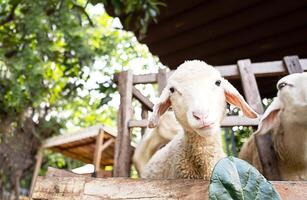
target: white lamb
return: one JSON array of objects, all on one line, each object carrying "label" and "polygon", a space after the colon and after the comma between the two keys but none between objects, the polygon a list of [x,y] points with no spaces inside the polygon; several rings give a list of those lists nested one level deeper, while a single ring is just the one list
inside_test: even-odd
[{"label": "white lamb", "polygon": [[268,107],[260,121],[258,129],[243,146],[241,151],[239,157],[249,162],[257,168],[261,172],[263,172],[255,142],[255,134],[271,134],[274,148],[277,155],[278,166],[280,171],[282,180],[307,180],[307,73],[301,73],[299,74],[294,74],[283,77],[277,84],[278,91],[277,96],[269,107]]},{"label": "white lamb", "polygon": [[173,139],[176,134],[183,131],[182,127],[180,125],[176,119],[174,114],[172,111],[168,111],[162,116],[161,117],[160,122],[157,127],[156,127],[150,131],[147,131],[143,137],[140,143],[136,148],[133,157],[133,161],[138,172],[140,175],[143,171],[143,169],[146,164],[156,151],[158,150],[165,145],[171,140]]},{"label": "white lamb", "polygon": [[160,117],[171,105],[175,113],[177,119],[185,131],[178,134],[164,147],[155,153],[146,165],[141,176],[143,178],[200,178],[207,180],[209,179],[214,166],[218,160],[225,156],[222,147],[221,141],[220,124],[226,112],[226,101],[236,106],[240,107],[245,115],[255,119],[257,115],[244,100],[237,90],[226,80],[224,80],[218,70],[202,61],[187,61],[178,67],[168,80],[168,82],[160,97],[159,101],[154,107],[154,111],[149,123],[150,128],[156,127]]}]

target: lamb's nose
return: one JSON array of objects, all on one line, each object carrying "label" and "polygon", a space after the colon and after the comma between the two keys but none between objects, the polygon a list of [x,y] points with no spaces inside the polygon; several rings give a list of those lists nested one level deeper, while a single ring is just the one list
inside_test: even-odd
[{"label": "lamb's nose", "polygon": [[207,118],[208,114],[207,110],[206,112],[203,112],[193,111],[192,114],[194,118],[198,121],[203,121]]}]

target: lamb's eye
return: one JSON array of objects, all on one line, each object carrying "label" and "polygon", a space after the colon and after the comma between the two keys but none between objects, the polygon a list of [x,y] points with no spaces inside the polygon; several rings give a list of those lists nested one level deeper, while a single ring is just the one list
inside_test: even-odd
[{"label": "lamb's eye", "polygon": [[220,86],[221,82],[221,80],[218,80],[214,83],[218,86]]},{"label": "lamb's eye", "polygon": [[286,84],[288,83],[283,82],[279,84],[278,85],[277,87],[279,91],[280,90],[289,84]]},{"label": "lamb's eye", "polygon": [[174,93],[175,91],[176,90],[172,87],[169,88],[169,89],[171,93]]}]

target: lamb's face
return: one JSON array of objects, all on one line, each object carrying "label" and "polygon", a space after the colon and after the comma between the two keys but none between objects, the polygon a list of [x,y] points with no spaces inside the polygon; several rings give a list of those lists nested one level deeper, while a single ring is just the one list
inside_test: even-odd
[{"label": "lamb's face", "polygon": [[265,134],[275,127],[279,127],[282,122],[284,127],[290,125],[307,127],[307,73],[298,73],[286,76],[279,80],[277,84],[278,91],[277,96],[266,110],[262,117],[258,126],[257,134]]},{"label": "lamb's face", "polygon": [[307,125],[307,73],[296,73],[298,74],[293,74],[286,76],[278,81],[277,85],[278,91],[277,97],[280,102],[283,113],[282,116],[285,120],[297,123],[302,123]]},{"label": "lamb's face", "polygon": [[168,88],[170,95],[170,101],[177,119],[185,128],[198,133],[199,135],[204,136],[211,133],[217,132],[220,126],[220,123],[224,115],[226,107],[226,101],[224,91],[222,84],[223,79],[218,71],[212,67],[207,65],[192,65],[189,63],[185,63],[184,65],[180,66],[169,80]]},{"label": "lamb's face", "polygon": [[153,114],[149,122],[149,127],[155,127],[159,121],[159,117],[166,111],[169,106],[172,106],[177,119],[185,130],[196,132],[200,135],[203,136],[214,133],[219,129],[220,123],[224,116],[226,105],[226,101],[241,108],[244,114],[249,117],[255,118],[257,115],[249,106],[235,88],[226,80],[222,78],[218,70],[202,61],[188,61],[179,66],[170,78],[160,97],[159,102],[155,105]]}]

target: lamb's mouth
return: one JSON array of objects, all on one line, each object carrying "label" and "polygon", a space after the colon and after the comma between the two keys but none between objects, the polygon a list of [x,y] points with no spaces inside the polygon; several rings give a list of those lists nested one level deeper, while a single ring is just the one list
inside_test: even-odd
[{"label": "lamb's mouth", "polygon": [[204,124],[203,125],[198,128],[198,129],[203,130],[209,129],[213,127],[214,123],[215,122],[212,122]]}]

